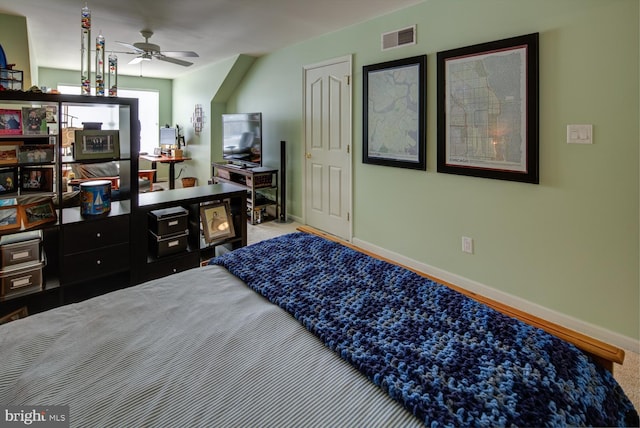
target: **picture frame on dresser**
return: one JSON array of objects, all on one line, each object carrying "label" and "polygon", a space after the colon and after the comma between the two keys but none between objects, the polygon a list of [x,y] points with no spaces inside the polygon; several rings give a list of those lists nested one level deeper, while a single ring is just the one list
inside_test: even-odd
[{"label": "picture frame on dresser", "polygon": [[0,109],[0,135],[22,135],[22,111],[15,109]]},{"label": "picture frame on dresser", "polygon": [[211,243],[225,239],[232,238],[235,236],[233,221],[230,210],[229,203],[225,201],[217,203],[213,203],[201,206],[200,210],[202,226],[206,243]]},{"label": "picture frame on dresser", "polygon": [[74,151],[74,160],[110,159],[114,159],[120,157],[119,136],[119,130],[75,130]]},{"label": "picture frame on dresser", "polygon": [[19,212],[23,220],[25,229],[37,227],[44,224],[53,223],[57,221],[57,215],[53,203],[53,201],[49,198],[36,202],[19,206]]}]

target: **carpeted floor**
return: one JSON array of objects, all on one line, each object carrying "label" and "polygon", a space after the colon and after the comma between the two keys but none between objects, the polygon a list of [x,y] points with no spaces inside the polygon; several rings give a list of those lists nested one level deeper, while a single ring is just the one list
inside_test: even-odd
[{"label": "carpeted floor", "polygon": [[247,223],[247,245],[277,236],[297,231],[296,228],[300,226],[300,223],[295,222],[281,223],[277,221],[268,221],[260,224],[252,225]]},{"label": "carpeted floor", "polygon": [[[640,410],[640,354],[625,350],[625,361],[623,365],[615,364],[614,371],[614,376],[634,405],[639,412]],[[247,224],[247,235],[248,245],[253,243],[287,233],[295,232],[300,223],[295,222],[281,223],[274,221],[270,221],[255,225]]]},{"label": "carpeted floor", "polygon": [[625,360],[623,365],[614,364],[614,377],[621,386],[636,408],[640,413],[640,354],[625,349]]}]

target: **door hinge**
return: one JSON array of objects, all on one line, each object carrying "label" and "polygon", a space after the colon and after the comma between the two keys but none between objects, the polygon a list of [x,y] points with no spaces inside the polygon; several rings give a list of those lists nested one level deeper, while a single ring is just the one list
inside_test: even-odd
[{"label": "door hinge", "polygon": [[348,143],[347,148],[347,154],[350,154],[350,146]]},{"label": "door hinge", "polygon": [[350,213],[347,213],[347,221],[350,221]]},{"label": "door hinge", "polygon": [[350,85],[350,81],[351,77],[350,75],[345,75],[347,85]]}]

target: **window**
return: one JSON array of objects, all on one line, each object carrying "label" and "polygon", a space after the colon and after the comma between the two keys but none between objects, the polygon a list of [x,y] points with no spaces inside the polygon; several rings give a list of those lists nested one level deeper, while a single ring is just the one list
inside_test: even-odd
[{"label": "window", "polygon": [[[152,153],[154,148],[159,146],[159,92],[151,90],[136,90],[124,89],[118,88],[118,97],[135,98],[139,100],[139,115],[141,131],[140,140],[140,151]],[[68,111],[62,112],[63,118],[63,123],[70,127],[82,128],[82,122],[103,122],[103,129],[119,129],[117,114],[113,110],[106,107],[100,108],[92,107],[90,110],[80,106],[69,106]],[[80,94],[80,86],[58,85],[58,91],[63,94]]]}]

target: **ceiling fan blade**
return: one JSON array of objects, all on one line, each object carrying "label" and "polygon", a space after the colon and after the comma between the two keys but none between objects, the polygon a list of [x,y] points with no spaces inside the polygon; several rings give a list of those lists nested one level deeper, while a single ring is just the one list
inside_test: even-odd
[{"label": "ceiling fan blade", "polygon": [[162,51],[161,54],[167,57],[175,58],[182,57],[199,57],[199,56],[196,52],[190,51]]},{"label": "ceiling fan blade", "polygon": [[128,63],[128,64],[132,65],[137,64],[145,60],[145,58],[141,57],[137,57],[133,59]]},{"label": "ceiling fan blade", "polygon": [[[115,41],[115,42],[132,50],[136,52],[134,53],[144,53],[144,50],[138,48],[132,44],[127,43],[123,42]],[[122,53],[127,53],[125,52],[124,52]]]},{"label": "ceiling fan blade", "polygon": [[160,60],[184,66],[189,66],[193,64],[193,63],[175,58],[165,57],[167,56],[161,55],[155,55],[155,59],[156,57],[159,61]]}]

